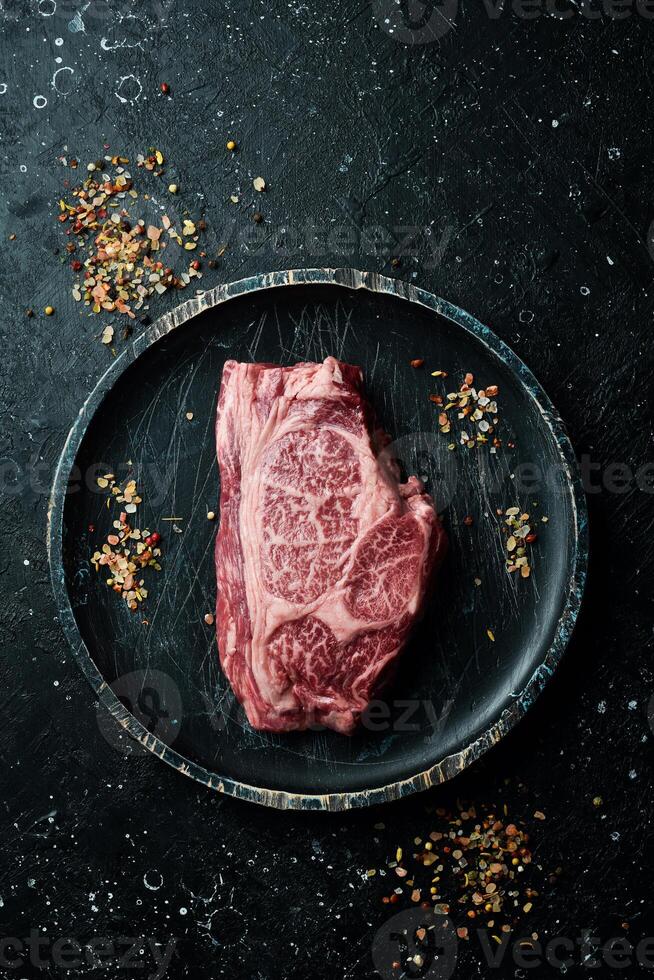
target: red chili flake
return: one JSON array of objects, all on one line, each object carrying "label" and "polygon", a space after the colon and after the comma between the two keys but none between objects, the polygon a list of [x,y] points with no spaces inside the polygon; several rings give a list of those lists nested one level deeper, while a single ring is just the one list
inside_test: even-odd
[{"label": "red chili flake", "polygon": [[410,361],[410,366],[413,368],[419,368],[423,366],[424,364],[424,359],[420,358],[417,358]]},{"label": "red chili flake", "polygon": [[468,526],[469,527],[473,525],[474,521],[473,517],[470,515],[466,515],[463,520],[464,525]]},{"label": "red chili flake", "polygon": [[163,94],[169,94],[170,90],[170,87],[168,83],[164,82],[163,81],[160,85],[160,89]]}]

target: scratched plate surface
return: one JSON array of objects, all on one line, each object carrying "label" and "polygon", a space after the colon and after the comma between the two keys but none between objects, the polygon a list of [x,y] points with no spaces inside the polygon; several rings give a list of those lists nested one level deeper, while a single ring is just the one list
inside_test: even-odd
[{"label": "scratched plate surface", "polygon": [[[62,568],[77,632],[100,677],[153,736],[148,746],[163,755],[165,744],[175,750],[167,760],[220,789],[279,805],[319,806],[321,797],[358,803],[392,797],[448,777],[495,741],[524,711],[556,663],[573,622],[579,595],[579,515],[569,467],[530,374],[503,360],[482,335],[429,308],[383,292],[309,283],[248,293],[199,312],[158,340],[148,342],[130,366],[116,369],[75,453],[73,479],[62,508]],[[434,497],[450,536],[450,550],[427,611],[402,659],[396,679],[353,738],[322,731],[279,736],[255,732],[249,726],[220,669],[213,628],[203,622],[215,606],[214,537],[217,524],[207,521],[207,511],[219,512],[219,483],[213,436],[216,397],[225,359],[290,364],[331,355],[362,366],[369,396],[394,443],[393,452],[407,473],[419,473]],[[134,474],[143,496],[137,524],[161,531],[164,541],[163,571],[146,575],[150,596],[139,612],[133,615],[88,564],[91,551],[104,539],[119,508],[109,509],[93,479],[109,470],[120,480]],[[454,422],[451,436],[440,435],[429,393],[455,389],[469,370],[479,386],[498,384],[503,447],[494,455],[483,449],[448,451],[461,423]],[[501,521],[495,510],[515,504],[529,511],[538,525],[531,580],[525,582],[505,572]],[[446,382],[429,377],[434,368],[450,372]],[[426,359],[422,371],[409,367],[414,356]]]}]

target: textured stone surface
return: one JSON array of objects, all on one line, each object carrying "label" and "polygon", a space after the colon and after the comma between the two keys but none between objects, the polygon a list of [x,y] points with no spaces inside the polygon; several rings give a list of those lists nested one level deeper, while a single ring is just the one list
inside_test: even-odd
[{"label": "textured stone surface", "polygon": [[[651,453],[651,257],[648,245],[653,169],[646,103],[654,61],[651,23],[640,16],[522,20],[509,9],[492,20],[469,2],[458,9],[454,28],[434,43],[408,44],[389,34],[378,4],[145,4],[3,3],[0,66],[0,250],[3,521],[0,548],[3,595],[0,652],[3,799],[0,927],[3,935],[27,936],[32,927],[51,937],[138,936],[177,942],[170,977],[373,977],[370,943],[387,916],[379,899],[389,886],[364,872],[430,826],[423,808],[459,796],[506,799],[512,815],[548,814],[534,834],[543,866],[565,868],[558,890],[548,889],[529,921],[543,935],[578,935],[583,926],[612,937],[626,919],[635,939],[648,934],[643,910],[649,899],[649,874],[642,869],[651,839],[651,733],[646,712],[651,690],[651,492],[620,484],[617,463],[638,471]],[[335,264],[385,271],[425,286],[479,315],[530,364],[564,417],[577,450],[592,460],[590,505],[593,551],[585,611],[561,671],[519,730],[454,785],[378,810],[345,815],[277,813],[210,794],[149,757],[123,756],[102,736],[90,692],[65,649],[51,600],[44,543],[47,493],[56,460],[76,411],[112,356],[99,342],[100,320],[87,320],[72,299],[55,216],[65,172],[56,159],[63,153],[94,160],[105,145],[132,156],[152,145],[163,147],[189,207],[205,209],[210,247],[229,246],[216,271],[206,271],[203,286],[270,269]],[[471,946],[460,955],[460,976],[485,973]],[[255,198],[250,181],[261,174],[270,189]],[[233,160],[223,150],[230,135],[242,146]],[[161,313],[180,299],[171,294],[155,305]],[[250,220],[255,206],[266,215],[262,226]],[[399,269],[389,260],[404,251]]]}]

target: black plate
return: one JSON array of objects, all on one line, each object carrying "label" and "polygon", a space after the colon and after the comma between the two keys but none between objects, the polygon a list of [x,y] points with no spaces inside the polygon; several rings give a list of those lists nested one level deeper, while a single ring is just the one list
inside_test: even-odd
[{"label": "black plate", "polygon": [[[451,777],[504,735],[526,711],[562,656],[580,604],[587,557],[586,511],[571,447],[551,404],[525,365],[489,330],[461,310],[404,283],[350,270],[307,270],[262,276],[215,289],[167,314],[115,360],[85,404],[68,438],[53,488],[49,541],[52,576],[61,618],[77,658],[100,699],[128,733],[173,766],[215,789],[274,806],[336,809],[393,799]],[[251,731],[220,670],[213,631],[202,618],[214,608],[213,538],[216,526],[207,520],[207,510],[218,510],[219,488],[213,437],[215,399],[226,358],[291,363],[322,359],[329,353],[362,367],[372,400],[387,430],[395,437],[394,451],[407,471],[422,474],[445,520],[452,545],[433,600],[406,653],[393,687],[352,739],[326,731],[277,736]],[[94,546],[109,532],[112,516],[94,478],[109,470],[121,478],[133,472],[144,495],[138,521],[165,534],[164,571],[149,575],[150,596],[138,614],[131,614],[88,564]],[[429,392],[455,389],[468,370],[480,385],[499,384],[502,446],[494,456],[485,448],[447,450],[451,438],[439,434]],[[498,509],[516,504],[530,511],[540,524],[532,577],[526,582],[506,573]],[[429,377],[432,369],[448,370],[447,383]],[[415,371],[408,362],[424,357],[426,367]]]}]

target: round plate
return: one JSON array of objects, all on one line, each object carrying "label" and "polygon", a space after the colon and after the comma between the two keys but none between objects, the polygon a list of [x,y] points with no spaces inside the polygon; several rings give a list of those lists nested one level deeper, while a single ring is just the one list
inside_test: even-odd
[{"label": "round plate", "polygon": [[[491,331],[462,310],[406,283],[352,270],[303,270],[266,274],[210,290],[161,318],[114,361],[80,410],[59,462],[50,506],[49,549],[52,578],[61,620],[77,659],[101,702],[122,726],[119,730],[100,708],[99,722],[108,739],[124,731],[176,769],[221,792],[277,807],[340,809],[391,800],[448,779],[500,739],[524,714],[562,657],[580,605],[587,559],[586,509],[573,453],[559,417],[529,370]],[[403,656],[395,681],[352,738],[325,731],[274,735],[251,730],[220,669],[213,629],[203,619],[215,606],[214,533],[207,511],[218,511],[219,484],[214,445],[215,402],[225,359],[291,363],[324,359],[329,354],[362,367],[369,395],[393,442],[392,451],[407,472],[421,475],[444,517],[451,548],[424,616]],[[120,507],[107,508],[107,491],[98,489],[95,478],[110,470],[120,482],[133,475],[143,496],[137,523],[163,533],[163,570],[147,574],[150,594],[138,612],[132,614],[90,566],[90,556],[109,531]],[[468,370],[479,387],[498,384],[501,448],[447,449],[467,423],[454,418],[450,435],[441,435],[430,393],[456,390]],[[500,510],[513,505],[529,511],[539,530],[530,580],[507,574]],[[449,372],[447,381],[430,376],[436,368]],[[414,357],[426,360],[421,370],[409,366]]]}]

